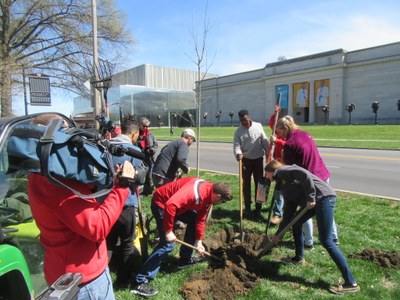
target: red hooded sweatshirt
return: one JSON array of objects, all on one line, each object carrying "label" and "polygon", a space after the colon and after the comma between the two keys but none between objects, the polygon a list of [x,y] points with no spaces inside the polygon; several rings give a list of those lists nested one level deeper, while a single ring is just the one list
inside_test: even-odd
[{"label": "red hooded sweatshirt", "polygon": [[173,230],[175,216],[182,214],[188,211],[195,210],[196,212],[196,240],[202,240],[204,235],[205,225],[208,210],[213,203],[213,183],[205,181],[201,179],[193,177],[188,177],[167,184],[157,189],[153,195],[153,200],[156,205],[164,209],[163,228],[165,232],[169,232]]},{"label": "red hooded sweatshirt", "polygon": [[[89,282],[103,273],[108,264],[108,257],[105,239],[113,225],[119,217],[124,203],[129,194],[128,188],[114,188],[102,205],[94,199],[83,199],[75,195],[68,189],[51,184],[46,177],[31,173],[28,177],[28,192],[32,213],[37,225],[41,232],[40,239],[45,249],[44,268],[45,278],[48,284],[52,284],[62,275],[68,272],[77,272],[83,275],[83,283]],[[91,194],[90,186],[75,182],[68,181],[68,185],[84,194]]]}]

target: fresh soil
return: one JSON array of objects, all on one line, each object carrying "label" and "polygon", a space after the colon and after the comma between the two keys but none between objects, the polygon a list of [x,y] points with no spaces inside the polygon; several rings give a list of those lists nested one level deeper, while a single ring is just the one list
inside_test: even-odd
[{"label": "fresh soil", "polygon": [[350,254],[349,257],[352,258],[367,260],[372,262],[379,267],[389,268],[392,269],[400,269],[400,253],[394,251],[388,252],[380,251],[375,249],[367,248],[361,252],[357,254]]},{"label": "fresh soil", "polygon": [[232,299],[239,295],[246,295],[250,289],[254,288],[259,283],[259,277],[252,271],[252,267],[256,254],[254,250],[256,246],[256,241],[260,240],[261,236],[254,234],[244,234],[242,243],[242,238],[231,230],[226,230],[214,236],[203,241],[208,251],[213,255],[221,259],[209,258],[209,269],[205,272],[201,274],[193,274],[183,286],[181,290],[185,299],[190,300],[212,299],[217,300],[228,299]]},{"label": "fresh soil", "polygon": [[[259,283],[261,274],[257,274],[256,258],[257,252],[253,249],[259,249],[261,240],[263,240],[263,235],[252,233],[245,233],[242,238],[232,230],[227,229],[213,236],[205,238],[203,242],[208,252],[222,260],[210,257],[208,258],[209,266],[205,272],[198,274],[193,274],[184,284],[181,291],[185,299],[190,300],[202,300],[211,299],[215,300],[232,299],[239,295],[244,296]],[[360,253],[354,254],[350,254],[349,257],[371,261],[378,266],[387,268],[400,269],[400,254],[396,252],[383,252],[378,250],[367,248]],[[271,276],[273,277],[273,270],[271,269]]]}]

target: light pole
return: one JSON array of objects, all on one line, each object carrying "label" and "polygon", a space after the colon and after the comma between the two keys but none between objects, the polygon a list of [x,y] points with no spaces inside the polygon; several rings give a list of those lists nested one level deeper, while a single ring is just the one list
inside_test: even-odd
[{"label": "light pole", "polygon": [[325,119],[325,125],[327,125],[327,113],[329,112],[329,108],[328,105],[324,105],[322,108],[322,109],[324,113]]},{"label": "light pole", "polygon": [[347,110],[349,114],[349,125],[351,125],[351,114],[354,109],[355,111],[355,104],[347,104],[345,107],[346,111]]},{"label": "light pole", "polygon": [[378,101],[374,101],[372,104],[372,108],[373,112],[375,115],[375,124],[377,124],[377,112],[379,108],[379,103]]}]

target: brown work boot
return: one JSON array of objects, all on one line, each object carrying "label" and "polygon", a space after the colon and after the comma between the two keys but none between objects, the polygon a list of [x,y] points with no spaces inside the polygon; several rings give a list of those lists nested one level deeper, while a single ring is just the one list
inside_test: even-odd
[{"label": "brown work boot", "polygon": [[273,216],[273,217],[270,222],[271,223],[275,225],[278,225],[282,220],[283,219],[277,216]]}]

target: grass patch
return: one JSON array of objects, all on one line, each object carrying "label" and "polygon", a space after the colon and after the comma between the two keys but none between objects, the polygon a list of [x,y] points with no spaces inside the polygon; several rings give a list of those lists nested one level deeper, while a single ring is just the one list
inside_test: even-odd
[{"label": "grass patch", "polygon": [[[309,125],[299,127],[310,133],[318,146],[346,147],[355,148],[363,148],[400,149],[400,125],[318,125],[314,126]],[[201,141],[220,142],[233,142],[234,131],[238,128],[235,126],[231,127],[201,127]],[[175,132],[173,136],[170,135],[169,128],[151,128],[151,130],[158,140],[172,140],[179,137],[184,128],[175,128]],[[270,135],[271,129],[267,126],[263,126],[267,135]]]},{"label": "grass patch", "polygon": [[[378,267],[373,262],[348,257],[348,255],[359,253],[366,248],[371,248],[383,251],[400,251],[400,233],[398,229],[398,221],[400,217],[400,202],[339,192],[335,214],[335,218],[338,226],[340,241],[340,248],[346,257],[355,276],[362,289],[360,293],[345,296],[352,299],[400,299],[400,270]],[[282,256],[293,255],[294,250],[291,245],[292,237],[290,233],[286,234],[283,245],[274,248],[271,254],[266,255],[260,260],[259,269],[262,273],[260,284],[247,295],[235,299],[337,299],[338,296],[331,294],[327,289],[329,285],[338,283],[341,279],[339,271],[322,246],[318,243],[318,233],[314,232],[315,250],[306,253],[307,266],[288,266],[280,264],[279,260]],[[197,272],[207,272],[207,263],[178,271],[175,265],[178,254],[177,247],[152,284],[160,293],[152,299],[164,299],[168,300],[183,299],[180,293],[180,288],[190,275]],[[221,181],[229,182],[233,186],[234,199],[222,206],[216,206],[213,210],[213,217],[206,227],[206,236],[218,232],[227,226],[239,227],[239,217],[238,176],[233,176],[201,172],[200,177],[214,182]],[[265,223],[243,219],[243,228],[245,232],[265,232]],[[142,299],[130,294],[128,289],[116,291],[116,299]],[[142,202],[147,214],[151,215],[149,207],[150,197],[145,197]],[[263,208],[264,218],[268,216],[269,201]],[[276,228],[271,228],[269,233],[273,234]],[[155,239],[151,232],[150,240]]]}]

